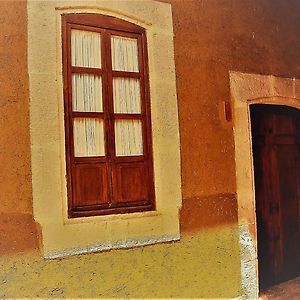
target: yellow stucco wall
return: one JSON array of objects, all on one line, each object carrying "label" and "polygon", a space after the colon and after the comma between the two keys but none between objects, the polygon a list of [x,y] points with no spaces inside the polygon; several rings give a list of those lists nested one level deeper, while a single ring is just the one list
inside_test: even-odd
[{"label": "yellow stucco wall", "polygon": [[238,236],[237,228],[220,227],[188,236],[184,236],[180,241],[149,246],[143,248],[127,249],[69,257],[64,259],[44,260],[36,253],[19,256],[0,258],[0,297],[24,297],[31,298],[35,297],[46,298],[50,297],[87,298],[167,298],[173,297],[178,298],[232,299],[240,295],[240,278]]}]

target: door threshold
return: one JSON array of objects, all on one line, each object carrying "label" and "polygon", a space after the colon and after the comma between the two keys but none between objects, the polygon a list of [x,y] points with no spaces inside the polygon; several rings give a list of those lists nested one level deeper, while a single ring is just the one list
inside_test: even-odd
[{"label": "door threshold", "polygon": [[288,299],[291,300],[295,299],[300,299],[300,276],[293,279],[277,284],[266,289],[260,293],[260,295],[259,299],[264,300],[284,300]]}]

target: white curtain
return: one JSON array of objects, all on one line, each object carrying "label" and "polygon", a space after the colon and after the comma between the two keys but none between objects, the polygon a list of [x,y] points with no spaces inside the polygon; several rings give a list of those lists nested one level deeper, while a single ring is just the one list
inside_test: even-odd
[{"label": "white curtain", "polygon": [[115,134],[116,156],[124,156],[143,155],[142,131],[142,124],[140,120],[115,120]]},{"label": "white curtain", "polygon": [[112,69],[116,71],[120,71],[137,72],[139,71],[138,56],[138,48],[137,39],[133,38],[122,37],[116,36],[111,36],[112,62]]},{"label": "white curtain", "polygon": [[102,89],[102,81],[101,77],[91,74],[85,74],[74,73],[72,76],[72,99],[73,111],[86,112],[103,112]]},{"label": "white curtain", "polygon": [[74,128],[74,143],[75,157],[100,156],[105,156],[104,139],[104,131],[103,120],[99,119],[91,118],[75,118],[73,126]]},{"label": "white curtain", "polygon": [[71,30],[71,56],[72,66],[87,67],[101,68],[101,37],[100,33],[81,30]]},{"label": "white curtain", "polygon": [[[115,136],[116,156],[124,156],[143,155],[142,125],[142,122],[139,120],[115,120]],[[140,83],[139,79],[129,78],[113,78],[113,90],[114,112],[117,113],[141,113]],[[138,53],[138,46],[137,39],[117,36],[111,36],[112,60],[112,66],[113,70],[119,71],[138,72],[139,70]]]},{"label": "white curtain", "polygon": [[115,113],[141,113],[141,109],[140,88],[140,84],[139,79],[129,78],[113,78],[113,88],[114,110]]},{"label": "white curtain", "polygon": [[[73,126],[74,130],[74,149],[76,157],[101,156],[105,155],[104,138],[104,129],[103,120],[94,118],[75,118]],[[73,111],[88,112],[103,112],[102,89],[102,82],[101,77],[93,74],[72,74],[72,99]],[[73,66],[90,67],[101,68],[101,37],[99,33],[77,30],[72,30],[71,35],[71,53]],[[142,124],[141,120],[115,120],[115,134],[116,156],[122,156],[143,155]],[[114,108],[115,113],[141,113],[140,83],[139,79],[131,78],[113,78],[113,86]],[[135,72],[139,72],[138,57],[138,48],[137,39],[117,36],[112,36],[111,42],[112,50],[112,62],[113,70]]]},{"label": "white curtain", "polygon": [[[101,156],[105,155],[104,138],[104,129],[103,120],[94,118],[75,118],[73,125],[74,147],[75,157]],[[72,76],[72,101],[73,111],[82,112],[103,112],[102,89],[102,81],[101,77],[93,74],[80,74],[74,73]],[[101,68],[101,37],[100,33],[81,30],[71,30],[71,58],[72,66],[86,67]]]}]

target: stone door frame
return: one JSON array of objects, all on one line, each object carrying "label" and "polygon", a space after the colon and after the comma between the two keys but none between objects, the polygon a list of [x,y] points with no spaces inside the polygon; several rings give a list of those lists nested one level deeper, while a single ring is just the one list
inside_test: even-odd
[{"label": "stone door frame", "polygon": [[245,297],[253,299],[259,297],[257,249],[256,219],[255,206],[255,193],[253,163],[250,110],[250,105],[255,104],[263,104],[284,105],[294,107],[300,109],[300,80],[296,79],[283,78],[270,75],[262,75],[234,72],[230,72],[230,81],[231,99],[233,118],[233,127],[235,147],[236,175],[236,181],[238,208],[238,221],[240,233],[241,276],[242,280],[242,290]]}]

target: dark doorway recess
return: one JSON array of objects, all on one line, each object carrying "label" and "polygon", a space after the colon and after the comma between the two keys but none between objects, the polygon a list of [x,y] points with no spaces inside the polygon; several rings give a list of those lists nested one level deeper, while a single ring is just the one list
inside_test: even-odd
[{"label": "dark doorway recess", "polygon": [[258,244],[258,259],[259,281],[260,290],[300,275],[300,163],[300,113],[297,109],[285,106],[256,104],[258,105],[250,105],[255,183],[256,209]]}]

